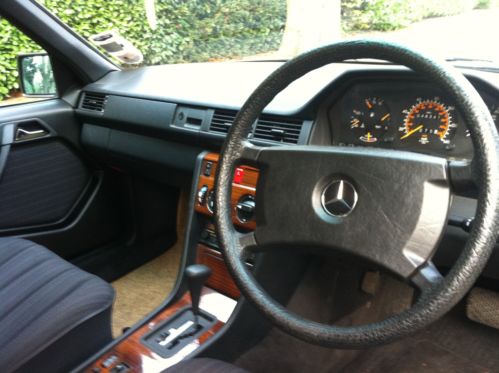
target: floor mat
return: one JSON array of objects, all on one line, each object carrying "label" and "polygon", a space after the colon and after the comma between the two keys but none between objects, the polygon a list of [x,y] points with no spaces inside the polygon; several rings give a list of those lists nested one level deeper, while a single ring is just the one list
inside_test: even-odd
[{"label": "floor mat", "polygon": [[182,191],[179,201],[177,216],[177,235],[179,238],[174,246],[158,257],[115,281],[112,284],[116,292],[116,298],[113,307],[112,328],[114,337],[121,335],[124,328],[132,326],[160,305],[170,293],[172,290],[177,278],[184,244],[185,225],[188,202],[186,193]]},{"label": "floor mat", "polygon": [[112,283],[116,293],[116,299],[113,308],[113,336],[116,337],[122,333],[123,328],[131,326],[141,319],[161,304],[172,290],[177,278],[178,270],[182,249],[181,245],[178,243],[160,256],[124,276]]},{"label": "floor mat", "polygon": [[240,357],[236,364],[252,372],[292,373],[305,371],[323,373],[329,372],[352,373],[414,373],[423,372],[440,373],[455,372],[488,373],[499,372],[499,331],[465,319],[463,315],[453,312],[424,331],[414,336],[388,345],[366,350],[335,350],[311,345],[275,329],[258,345]]},{"label": "floor mat", "polygon": [[[463,302],[444,317],[419,333],[391,344],[365,350],[347,350],[331,349],[312,345],[290,336],[275,328],[257,345],[239,357],[235,364],[252,372],[292,373],[297,372],[311,372],[324,373],[329,372],[352,373],[459,372],[486,373],[499,372],[499,331],[466,319]],[[290,309],[312,320],[327,323],[331,320],[336,320],[338,315],[331,316],[331,309],[337,308],[337,302],[344,302],[348,297],[334,289],[346,287],[351,294],[358,285],[352,279],[343,276],[343,280],[339,280],[341,276],[333,273],[341,273],[325,260],[320,260],[318,265],[313,265],[288,305]],[[377,296],[354,311],[341,317],[335,324],[340,325],[357,325],[373,322],[400,311],[408,305],[407,300],[412,299],[406,291],[407,286],[391,278],[383,278],[380,284]],[[349,273],[348,266],[344,272]]]},{"label": "floor mat", "polygon": [[[377,372],[390,373],[417,373],[429,372],[436,373],[459,372],[476,373],[497,372],[497,365],[488,365],[478,359],[470,353],[462,355],[458,355],[456,351],[448,350],[442,346],[427,340],[421,340],[409,338],[400,342],[369,350],[359,354],[354,361],[347,365],[339,371],[343,373],[350,372],[375,373]],[[332,368],[331,371],[338,371]]]}]

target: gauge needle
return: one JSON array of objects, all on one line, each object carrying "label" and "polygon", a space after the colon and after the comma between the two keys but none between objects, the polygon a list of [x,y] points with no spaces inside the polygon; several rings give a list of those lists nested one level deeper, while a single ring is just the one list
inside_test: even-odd
[{"label": "gauge needle", "polygon": [[423,124],[422,124],[417,127],[413,129],[404,135],[400,138],[401,140],[406,138],[410,136],[416,132],[423,128]]}]

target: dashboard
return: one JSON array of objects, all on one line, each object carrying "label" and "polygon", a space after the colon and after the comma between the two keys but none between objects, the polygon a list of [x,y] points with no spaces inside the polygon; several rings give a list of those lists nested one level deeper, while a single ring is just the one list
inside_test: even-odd
[{"label": "dashboard", "polygon": [[[424,153],[449,159],[472,159],[473,147],[465,121],[455,107],[455,103],[433,84],[403,67],[391,65],[354,63],[329,64],[300,78],[287,87],[266,107],[249,134],[251,141],[263,146],[284,145],[323,145],[375,147]],[[151,66],[135,70],[111,72],[100,80],[85,87],[77,105],[76,112],[83,122],[82,141],[85,146],[98,152],[108,162],[127,161],[132,158],[159,163],[189,175],[197,155],[202,150],[219,150],[238,111],[255,88],[270,74],[281,66],[283,62],[220,62],[182,65]],[[463,69],[466,76],[478,91],[488,106],[497,126],[499,126],[499,74],[486,71]]]},{"label": "dashboard", "polygon": [[[404,79],[393,78],[388,80],[364,79],[352,83],[335,101],[327,111],[328,121],[331,127],[333,145],[344,146],[365,146],[419,152],[454,159],[470,159],[474,150],[465,121],[454,105],[453,101],[429,83],[408,78]],[[480,91],[497,125],[499,110],[498,102],[485,92]]]}]

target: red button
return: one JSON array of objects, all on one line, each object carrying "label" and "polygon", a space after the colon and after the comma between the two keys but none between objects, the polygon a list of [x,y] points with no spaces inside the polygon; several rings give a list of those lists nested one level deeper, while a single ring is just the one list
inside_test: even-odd
[{"label": "red button", "polygon": [[244,173],[244,169],[239,167],[237,169],[236,167],[234,178],[234,183],[239,184],[241,184],[243,180]]}]

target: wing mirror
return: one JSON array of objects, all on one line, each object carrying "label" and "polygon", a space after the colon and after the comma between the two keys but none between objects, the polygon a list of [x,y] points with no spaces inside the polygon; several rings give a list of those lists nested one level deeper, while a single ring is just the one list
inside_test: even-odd
[{"label": "wing mirror", "polygon": [[23,94],[28,97],[51,97],[56,95],[57,91],[50,58],[47,53],[31,53],[27,54],[21,54],[17,56],[18,62],[18,68],[20,83],[20,88]]}]

